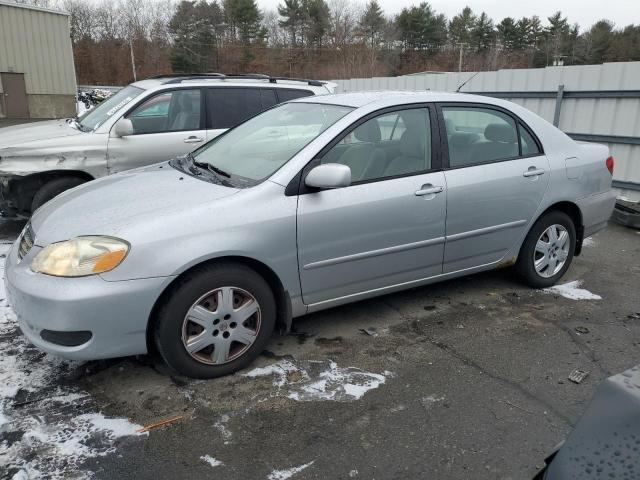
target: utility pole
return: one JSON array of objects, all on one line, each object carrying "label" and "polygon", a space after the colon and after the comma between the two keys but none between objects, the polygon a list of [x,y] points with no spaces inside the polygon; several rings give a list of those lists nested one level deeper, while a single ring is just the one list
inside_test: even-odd
[{"label": "utility pole", "polygon": [[463,54],[464,48],[469,44],[465,42],[461,42],[457,44],[460,48],[459,57],[459,72],[462,72],[463,56]]},{"label": "utility pole", "polygon": [[137,77],[135,65],[134,53],[132,43],[132,39],[129,40],[130,50],[131,62],[132,66],[132,70],[133,74],[134,82],[137,81]]}]

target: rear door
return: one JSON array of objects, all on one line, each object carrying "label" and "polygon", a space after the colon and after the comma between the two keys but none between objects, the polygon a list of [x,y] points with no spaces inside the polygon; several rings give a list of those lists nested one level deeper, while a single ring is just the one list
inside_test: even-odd
[{"label": "rear door", "polygon": [[[434,110],[426,106],[407,107],[372,115],[353,130],[341,135],[305,169],[305,173],[316,165],[323,163],[343,163],[352,169],[352,183],[349,187],[318,191],[303,191],[299,197],[297,223],[299,269],[304,303],[313,304],[434,276],[442,272],[446,207],[444,175],[439,166],[440,156],[431,139],[437,137]],[[393,126],[401,116],[404,130],[401,135],[399,149],[386,147],[394,142]]]},{"label": "rear door", "polygon": [[135,134],[120,138],[110,135],[108,146],[108,162],[109,174],[167,160],[190,152],[204,143],[206,139],[206,132],[204,128],[203,99],[200,87],[190,89],[178,89],[160,92],[147,98],[133,108],[125,115],[133,124]]},{"label": "rear door", "polygon": [[207,140],[213,139],[228,129],[277,104],[278,102],[274,89],[270,88],[246,87],[211,87],[206,89],[206,122],[207,130],[206,134]]},{"label": "rear door", "polygon": [[549,162],[542,150],[540,143],[526,126],[511,113],[499,108],[485,105],[455,104],[443,104],[438,107],[442,128],[447,133],[443,137],[445,156],[447,195],[446,241],[443,271],[447,273],[500,261],[523,235],[538,209],[549,183]]}]

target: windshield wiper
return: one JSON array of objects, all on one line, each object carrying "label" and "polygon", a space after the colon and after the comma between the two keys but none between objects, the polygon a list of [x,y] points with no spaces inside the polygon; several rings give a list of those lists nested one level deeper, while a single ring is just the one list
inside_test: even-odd
[{"label": "windshield wiper", "polygon": [[193,164],[199,167],[206,168],[210,171],[227,178],[231,178],[231,174],[217,167],[212,165],[207,162],[200,162],[196,160],[195,159],[190,152],[189,156],[192,161]]},{"label": "windshield wiper", "polygon": [[191,160],[192,164],[198,167],[207,169],[207,171],[213,173],[220,182],[224,185],[229,186],[234,186],[229,182],[219,177],[231,178],[231,174],[219,168],[212,165],[207,162],[200,162],[196,160],[190,152],[187,156],[188,159]]}]

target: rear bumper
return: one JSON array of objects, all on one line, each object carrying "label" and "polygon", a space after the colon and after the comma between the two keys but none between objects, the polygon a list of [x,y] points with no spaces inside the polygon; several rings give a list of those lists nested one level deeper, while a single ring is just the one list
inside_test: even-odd
[{"label": "rear bumper", "polygon": [[584,238],[590,236],[606,227],[607,222],[611,216],[613,211],[616,199],[616,194],[612,190],[605,192],[588,196],[581,199],[576,202],[582,214],[584,230]]},{"label": "rear bumper", "polygon": [[147,325],[153,307],[170,278],[165,277],[123,281],[109,282],[97,276],[74,278],[63,278],[34,273],[28,267],[39,248],[35,246],[22,261],[18,262],[15,244],[7,257],[5,273],[5,285],[10,306],[17,315],[20,328],[29,341],[44,351],[73,360],[91,360],[147,353],[146,335]]}]

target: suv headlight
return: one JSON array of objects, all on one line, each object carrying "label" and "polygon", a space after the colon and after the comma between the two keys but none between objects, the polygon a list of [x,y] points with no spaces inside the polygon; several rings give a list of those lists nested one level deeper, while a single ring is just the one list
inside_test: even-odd
[{"label": "suv headlight", "polygon": [[68,277],[76,277],[92,275],[110,271],[120,264],[127,254],[130,248],[129,244],[125,241],[117,238],[96,236],[84,236],[74,238],[70,240],[51,244],[39,252],[33,260],[30,266],[32,271],[55,276]]}]

